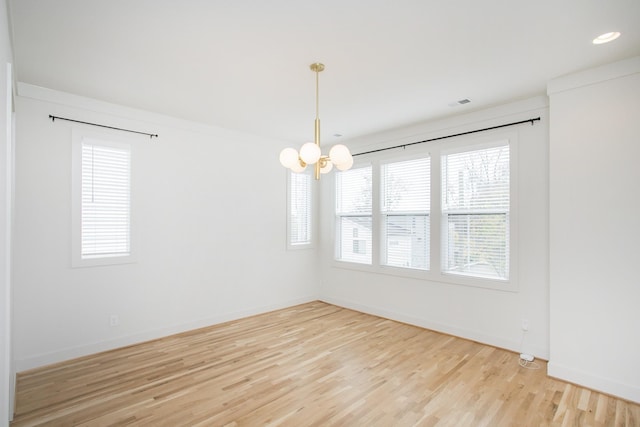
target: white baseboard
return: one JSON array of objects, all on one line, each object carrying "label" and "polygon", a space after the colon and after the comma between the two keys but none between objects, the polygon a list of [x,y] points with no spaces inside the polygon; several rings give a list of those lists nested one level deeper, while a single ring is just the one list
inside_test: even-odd
[{"label": "white baseboard", "polygon": [[[460,328],[445,324],[402,314],[383,309],[363,305],[329,297],[322,296],[320,300],[331,304],[361,312],[389,319],[458,337],[512,351],[519,354],[522,350],[520,341],[515,341],[495,336],[484,334],[477,331]],[[545,349],[532,347],[527,347],[527,353],[531,354],[538,358],[548,360],[548,353]]]},{"label": "white baseboard", "polygon": [[227,313],[178,325],[121,337],[114,339],[77,346],[14,361],[15,371],[20,372],[76,358],[156,339],[200,328],[214,325],[251,316],[281,309],[318,300],[318,296],[308,296],[275,304]]},{"label": "white baseboard", "polygon": [[636,385],[625,384],[609,378],[600,377],[565,365],[555,363],[551,360],[548,364],[547,371],[548,375],[552,377],[578,385],[582,386],[631,401],[631,402],[640,403],[640,387]]}]

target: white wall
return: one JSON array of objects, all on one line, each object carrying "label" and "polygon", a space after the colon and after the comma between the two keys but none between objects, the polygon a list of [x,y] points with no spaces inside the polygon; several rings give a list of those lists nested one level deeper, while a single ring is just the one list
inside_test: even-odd
[{"label": "white wall", "polygon": [[12,129],[11,108],[12,82],[11,70],[12,58],[7,12],[7,5],[5,0],[0,0],[0,167],[0,332],[0,427],[8,425],[13,413],[13,383],[11,350],[11,279],[10,265],[11,255],[11,233],[12,163]]},{"label": "white wall", "polygon": [[551,120],[550,141],[550,330],[550,361],[548,371],[550,375],[625,398],[640,403],[640,276],[638,272],[640,251],[640,56],[631,59],[557,79],[549,83]]},{"label": "white wall", "polygon": [[[345,142],[355,153],[385,147],[483,128],[540,116],[542,120],[534,125],[526,124],[502,130],[468,136],[469,140],[507,133],[517,133],[518,196],[516,202],[518,227],[517,234],[518,271],[516,275],[517,291],[512,292],[394,276],[341,268],[333,264],[333,190],[330,176],[324,184],[322,201],[323,215],[323,261],[321,298],[329,302],[520,352],[525,351],[542,358],[548,358],[548,115],[546,97],[541,96],[507,105],[383,133]],[[529,320],[530,329],[522,346],[523,334],[521,327],[523,318]]]},{"label": "white wall", "polygon": [[[286,173],[277,160],[282,143],[94,101],[20,83],[17,100],[14,277],[14,353],[18,371],[66,359],[277,308],[317,299],[315,250],[286,251]],[[71,133],[76,124],[48,120],[48,114],[160,134],[158,139],[135,135],[133,167],[133,203],[137,213],[140,248],[137,264],[71,269]],[[120,325],[111,328],[109,318],[111,314],[119,315]]]}]

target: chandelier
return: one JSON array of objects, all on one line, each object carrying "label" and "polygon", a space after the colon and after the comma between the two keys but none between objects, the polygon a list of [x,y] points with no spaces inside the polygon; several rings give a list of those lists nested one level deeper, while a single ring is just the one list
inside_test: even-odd
[{"label": "chandelier", "polygon": [[279,158],[282,165],[297,173],[303,172],[308,165],[314,165],[315,177],[316,181],[320,179],[320,174],[324,174],[330,172],[334,165],[339,170],[344,171],[350,169],[353,164],[353,158],[348,148],[341,144],[334,145],[330,150],[328,155],[323,155],[321,151],[320,142],[319,96],[319,73],[324,70],[324,64],[320,63],[314,63],[310,65],[310,69],[316,73],[316,112],[315,123],[314,142],[308,142],[302,145],[299,152],[293,148],[286,148],[281,151]]}]

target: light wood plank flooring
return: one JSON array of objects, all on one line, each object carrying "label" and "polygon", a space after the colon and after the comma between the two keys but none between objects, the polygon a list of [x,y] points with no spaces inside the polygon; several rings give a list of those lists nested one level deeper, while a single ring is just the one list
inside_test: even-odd
[{"label": "light wood plank flooring", "polygon": [[18,374],[16,418],[11,426],[51,425],[56,426],[104,426],[127,425],[162,426],[496,426],[640,426],[640,406],[546,377],[546,363],[540,362],[540,370],[528,370],[518,365],[518,355],[507,351],[319,302],[314,302],[58,364]]}]

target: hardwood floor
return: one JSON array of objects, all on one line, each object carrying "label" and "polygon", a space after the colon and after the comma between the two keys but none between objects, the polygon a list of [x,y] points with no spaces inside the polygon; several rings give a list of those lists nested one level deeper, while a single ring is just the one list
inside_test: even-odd
[{"label": "hardwood floor", "polygon": [[545,362],[539,362],[539,371],[519,367],[517,355],[507,351],[319,302],[315,302],[210,327],[21,373],[18,377],[16,416],[11,426],[51,425],[56,426],[103,426],[126,425],[164,426],[470,426],[640,426],[640,406],[547,377]]}]

